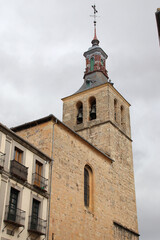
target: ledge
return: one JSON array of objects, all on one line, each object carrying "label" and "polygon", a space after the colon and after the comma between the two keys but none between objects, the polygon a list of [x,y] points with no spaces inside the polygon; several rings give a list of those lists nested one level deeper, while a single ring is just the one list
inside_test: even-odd
[{"label": "ledge", "polygon": [[124,226],[121,224],[115,221],[113,221],[114,225],[115,225],[133,234],[134,234],[134,235],[139,237],[140,235],[140,234],[131,229],[130,229],[125,226]]}]

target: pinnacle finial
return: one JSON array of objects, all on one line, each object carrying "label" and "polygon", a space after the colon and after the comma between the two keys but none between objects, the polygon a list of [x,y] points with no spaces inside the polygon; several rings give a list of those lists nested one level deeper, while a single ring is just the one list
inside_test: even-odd
[{"label": "pinnacle finial", "polygon": [[94,11],[94,15],[90,15],[93,17],[94,17],[94,37],[91,43],[92,43],[92,46],[96,46],[97,45],[98,46],[99,45],[99,41],[96,34],[96,22],[97,24],[96,20],[98,11],[97,11],[95,3],[93,6],[92,4],[92,7]]}]

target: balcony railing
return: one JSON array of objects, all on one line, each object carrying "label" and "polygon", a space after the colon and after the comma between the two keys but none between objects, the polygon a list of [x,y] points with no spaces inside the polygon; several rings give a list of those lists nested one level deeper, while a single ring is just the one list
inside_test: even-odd
[{"label": "balcony railing", "polygon": [[5,214],[5,216],[4,221],[18,226],[19,227],[24,226],[25,220],[25,211],[23,211],[20,209],[11,207],[11,205],[6,205]]},{"label": "balcony railing", "polygon": [[12,159],[11,164],[10,170],[11,174],[24,181],[27,181],[28,172],[28,168],[23,165],[15,160],[13,160]]},{"label": "balcony railing", "polygon": [[4,167],[5,156],[6,155],[0,152],[0,169]]},{"label": "balcony railing", "polygon": [[33,185],[38,188],[44,191],[47,191],[48,181],[49,180],[36,173],[35,172],[32,176]]},{"label": "balcony railing", "polygon": [[47,222],[47,221],[37,217],[31,216],[29,218],[29,222],[28,231],[30,231],[40,235],[44,235],[46,234]]}]

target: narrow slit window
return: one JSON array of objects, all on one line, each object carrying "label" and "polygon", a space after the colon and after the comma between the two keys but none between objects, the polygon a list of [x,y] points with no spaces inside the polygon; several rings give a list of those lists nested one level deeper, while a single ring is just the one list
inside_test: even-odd
[{"label": "narrow slit window", "polygon": [[86,207],[89,207],[89,194],[90,196],[89,191],[90,193],[89,188],[89,173],[87,169],[85,167],[84,172],[84,203]]},{"label": "narrow slit window", "polygon": [[121,126],[124,126],[125,122],[124,121],[124,108],[125,107],[121,106]]},{"label": "narrow slit window", "polygon": [[84,169],[84,203],[85,207],[89,208],[90,209],[92,208],[93,204],[92,205],[93,199],[93,195],[92,197],[93,191],[93,186],[92,188],[93,178],[92,170],[87,164]]},{"label": "narrow slit window", "polygon": [[117,121],[117,100],[115,98],[114,103],[114,120]]}]

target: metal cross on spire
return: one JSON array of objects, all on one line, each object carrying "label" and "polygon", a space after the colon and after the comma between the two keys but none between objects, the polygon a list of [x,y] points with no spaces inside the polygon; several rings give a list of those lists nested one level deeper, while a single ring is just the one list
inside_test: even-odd
[{"label": "metal cross on spire", "polygon": [[94,19],[96,20],[97,15],[95,15],[99,12],[96,10],[96,5],[92,5],[92,7],[94,11]]},{"label": "metal cross on spire", "polygon": [[96,20],[98,11],[97,11],[95,3],[93,6],[92,4],[92,7],[94,11],[94,15],[89,15],[92,17],[94,17],[94,25],[96,28]]},{"label": "metal cross on spire", "polygon": [[95,3],[93,6],[92,4],[92,7],[94,11],[94,15],[91,15],[89,16],[94,17],[94,39],[92,41],[93,46],[94,45],[98,45],[99,44],[99,40],[97,39],[96,32],[96,22],[97,24],[96,20],[98,11],[97,11]]}]

